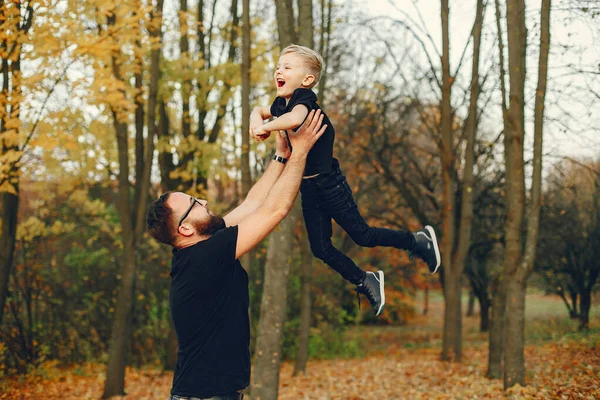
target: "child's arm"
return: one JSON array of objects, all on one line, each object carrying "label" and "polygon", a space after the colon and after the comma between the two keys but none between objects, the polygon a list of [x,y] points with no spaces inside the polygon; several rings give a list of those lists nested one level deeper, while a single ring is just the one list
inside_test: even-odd
[{"label": "child's arm", "polygon": [[308,114],[308,108],[302,104],[298,104],[289,112],[281,116],[276,119],[261,126],[259,130],[258,134],[274,131],[281,130],[286,130],[295,129],[302,125]]},{"label": "child's arm", "polygon": [[[270,107],[255,107],[251,113],[250,118],[250,136],[254,139],[259,139],[255,133],[255,131],[259,128],[264,124],[264,120],[268,119],[272,117],[270,110]],[[259,140],[263,140],[265,139],[270,135],[266,135]]]}]

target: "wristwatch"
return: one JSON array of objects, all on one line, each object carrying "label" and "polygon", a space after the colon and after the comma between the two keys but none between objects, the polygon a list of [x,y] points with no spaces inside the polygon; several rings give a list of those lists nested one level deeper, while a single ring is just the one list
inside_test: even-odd
[{"label": "wristwatch", "polygon": [[280,162],[283,164],[286,164],[288,160],[288,159],[281,156],[275,155],[273,155],[273,160]]}]

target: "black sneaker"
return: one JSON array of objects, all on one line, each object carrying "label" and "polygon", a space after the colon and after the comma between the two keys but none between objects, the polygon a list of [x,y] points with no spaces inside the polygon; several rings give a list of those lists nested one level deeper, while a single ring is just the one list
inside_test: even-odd
[{"label": "black sneaker", "polygon": [[[366,272],[366,276],[363,282],[357,285],[355,288],[357,295],[362,294],[366,296],[378,317],[382,313],[385,303],[384,280],[384,274],[381,270],[376,273],[370,272]],[[360,296],[359,298],[359,308],[360,306]]]},{"label": "black sneaker", "polygon": [[415,255],[426,262],[431,273],[435,274],[441,264],[441,259],[439,247],[434,229],[428,225],[422,230],[412,233],[415,239],[415,246],[409,251],[411,260]]}]

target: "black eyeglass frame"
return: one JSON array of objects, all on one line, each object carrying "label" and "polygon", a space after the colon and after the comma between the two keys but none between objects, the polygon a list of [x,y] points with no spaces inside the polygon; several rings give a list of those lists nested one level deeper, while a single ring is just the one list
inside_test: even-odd
[{"label": "black eyeglass frame", "polygon": [[200,201],[196,198],[194,197],[190,197],[190,199],[191,203],[189,207],[183,215],[179,221],[178,225],[178,229],[182,224],[182,223],[187,217],[191,211],[193,207],[196,203],[200,205],[202,205]]}]

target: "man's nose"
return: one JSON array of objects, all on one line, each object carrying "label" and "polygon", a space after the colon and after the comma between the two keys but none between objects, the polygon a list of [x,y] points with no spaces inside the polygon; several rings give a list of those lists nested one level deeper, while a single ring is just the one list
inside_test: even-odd
[{"label": "man's nose", "polygon": [[207,207],[208,202],[206,201],[208,200],[198,200],[198,202],[199,202],[201,206],[206,207]]}]

